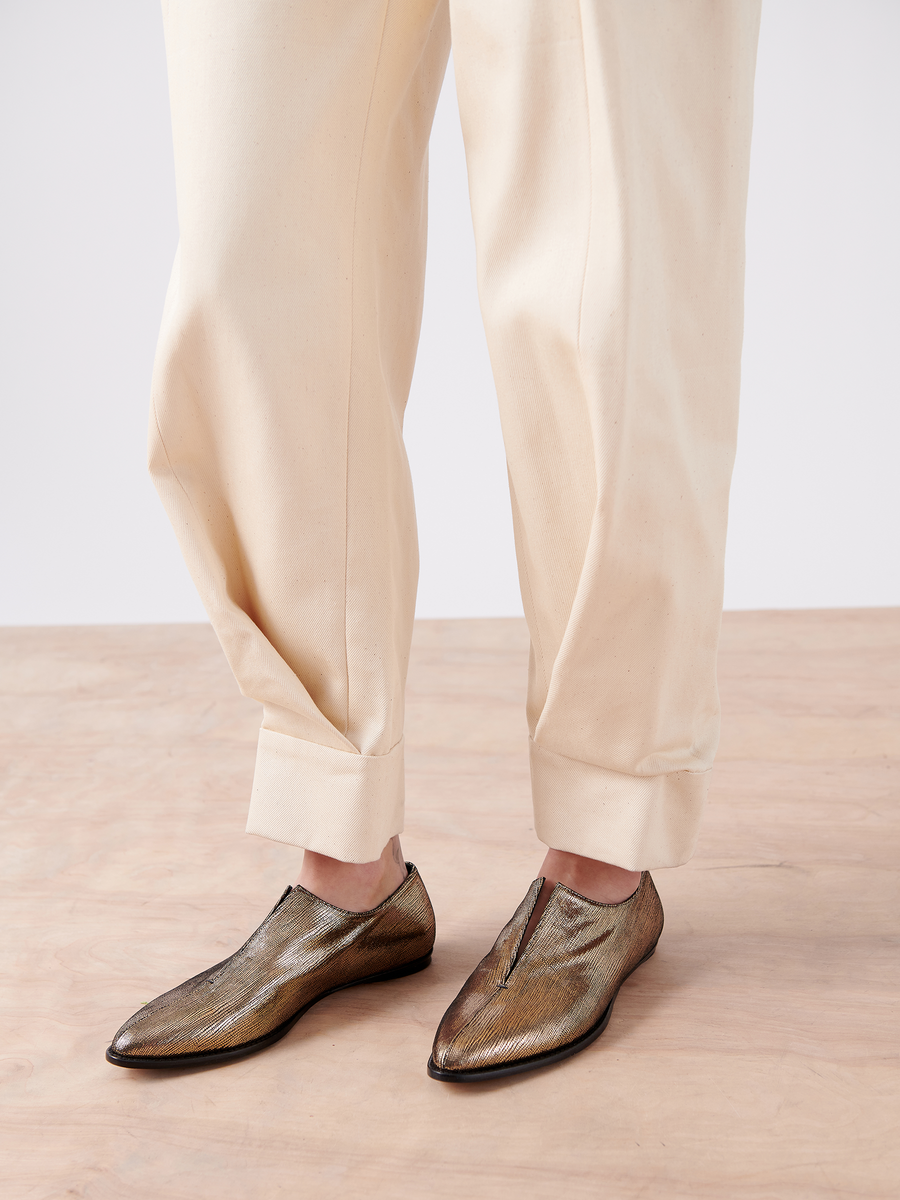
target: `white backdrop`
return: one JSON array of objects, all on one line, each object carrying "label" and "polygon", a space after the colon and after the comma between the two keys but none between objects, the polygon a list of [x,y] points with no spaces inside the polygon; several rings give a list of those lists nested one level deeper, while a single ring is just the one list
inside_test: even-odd
[{"label": "white backdrop", "polygon": [[[156,0],[3,0],[0,10],[0,122],[2,149],[0,296],[0,624],[180,621],[204,618],[144,469],[147,392],[159,314],[177,234],[160,15]],[[749,257],[742,421],[729,534],[726,605],[731,608],[856,606],[900,604],[898,360],[900,5],[894,0],[767,0],[761,36],[748,236]],[[520,612],[501,438],[474,285],[474,257],[452,77],[448,76],[432,140],[431,250],[422,341],[407,421],[422,544],[419,613],[424,616],[512,615]]]}]

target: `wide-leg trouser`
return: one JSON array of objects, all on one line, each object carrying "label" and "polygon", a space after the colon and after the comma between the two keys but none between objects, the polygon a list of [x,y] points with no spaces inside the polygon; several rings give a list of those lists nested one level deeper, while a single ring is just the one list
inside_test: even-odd
[{"label": "wide-leg trouser", "polygon": [[264,705],[248,830],[350,861],[373,860],[403,822],[403,704],[417,574],[415,516],[401,429],[422,313],[428,138],[452,35],[478,255],[479,287],[506,442],[520,578],[531,638],[528,715],[536,832],[547,844],[635,869],[680,863],[691,855],[717,741],[719,714],[715,674],[728,491],[735,446],[742,320],[743,238],[759,0],[449,0],[396,0],[163,0],[172,101],[181,241],[166,304],[154,378],[150,468],[239,686]]}]

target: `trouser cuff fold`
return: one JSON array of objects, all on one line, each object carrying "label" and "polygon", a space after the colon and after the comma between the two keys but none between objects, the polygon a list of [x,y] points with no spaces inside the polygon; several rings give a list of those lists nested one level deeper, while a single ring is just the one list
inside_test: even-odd
[{"label": "trouser cuff fold", "polygon": [[322,853],[346,862],[371,862],[379,857],[388,840],[402,830],[404,811],[404,763],[402,739],[387,755],[367,756],[333,749],[263,728],[260,732],[255,772],[246,832]]},{"label": "trouser cuff fold", "polygon": [[711,772],[680,771],[652,776],[629,775],[557,754],[529,741],[536,835],[548,846],[614,864],[633,871],[680,865],[693,855]]}]

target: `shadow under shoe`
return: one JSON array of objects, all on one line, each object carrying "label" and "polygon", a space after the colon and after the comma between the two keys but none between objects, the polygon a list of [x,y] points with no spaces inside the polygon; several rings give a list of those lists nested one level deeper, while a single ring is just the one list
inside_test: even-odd
[{"label": "shadow under shoe", "polygon": [[429,965],[435,934],[434,912],[416,867],[408,863],[408,876],[398,888],[375,909],[359,913],[338,909],[298,886],[288,888],[267,918],[235,954],[151,1001],[126,1021],[116,1034],[105,1058],[115,1065],[134,1068],[186,1067],[231,1061],[260,1050],[281,1038],[314,1003],[343,988],[412,974]]},{"label": "shadow under shoe", "polygon": [[637,890],[627,900],[612,906],[593,901],[560,884],[555,886],[546,907],[521,955],[517,952],[544,880],[536,879],[511,920],[501,932],[492,950],[479,964],[441,1020],[427,1068],[431,1078],[447,1081],[474,1081],[496,1079],[559,1061],[588,1046],[606,1028],[619,987],[633,970],[652,955],[663,927],[663,908],[650,875],[644,872]]}]

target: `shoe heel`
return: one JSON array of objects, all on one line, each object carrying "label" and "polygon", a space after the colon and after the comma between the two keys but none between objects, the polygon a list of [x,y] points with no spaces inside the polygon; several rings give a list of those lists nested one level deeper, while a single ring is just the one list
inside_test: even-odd
[{"label": "shoe heel", "polygon": [[641,965],[647,961],[653,956],[657,948],[658,943],[654,943],[654,944],[639,962],[638,965]]},{"label": "shoe heel", "polygon": [[432,953],[428,954],[403,965],[376,974],[356,982],[363,983],[386,981],[414,974],[428,967],[431,963]]},{"label": "shoe heel", "polygon": [[403,967],[391,967],[391,971],[383,971],[372,977],[372,983],[380,983],[384,979],[401,979],[409,974],[414,974],[419,971],[424,971],[426,967],[431,965],[431,952],[409,962],[404,962]]}]

